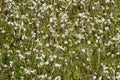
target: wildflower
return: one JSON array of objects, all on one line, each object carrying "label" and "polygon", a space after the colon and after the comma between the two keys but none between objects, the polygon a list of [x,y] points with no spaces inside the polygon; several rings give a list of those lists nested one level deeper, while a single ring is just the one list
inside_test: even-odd
[{"label": "wildflower", "polygon": [[42,74],[44,75],[38,75],[38,78],[42,79],[40,78],[44,79],[46,76],[47,78],[47,74]]},{"label": "wildflower", "polygon": [[116,75],[116,79],[119,80],[120,80],[120,72],[117,72]]},{"label": "wildflower", "polygon": [[107,55],[108,56],[112,53],[110,52],[108,52]]},{"label": "wildflower", "polygon": [[106,32],[108,29],[109,31],[109,27],[105,27]]},{"label": "wildflower", "polygon": [[87,58],[87,61],[90,62],[92,60],[89,58]]},{"label": "wildflower", "polygon": [[20,50],[16,50],[16,53],[21,53],[21,51]]},{"label": "wildflower", "polygon": [[40,62],[38,65],[38,67],[42,66],[46,63],[43,62]]},{"label": "wildflower", "polygon": [[12,74],[12,78],[15,78],[15,75],[14,77],[15,73],[13,70]]},{"label": "wildflower", "polygon": [[105,0],[105,3],[109,3],[111,1],[109,0]]},{"label": "wildflower", "polygon": [[103,30],[99,30],[100,33],[103,33]]},{"label": "wildflower", "polygon": [[68,41],[64,41],[64,44],[68,44]]},{"label": "wildflower", "polygon": [[92,6],[92,10],[95,10],[95,8],[96,7]]},{"label": "wildflower", "polygon": [[78,16],[81,17],[85,17],[85,14],[83,13],[79,13]]},{"label": "wildflower", "polygon": [[120,55],[120,52],[115,53],[118,55]]},{"label": "wildflower", "polygon": [[59,46],[59,50],[60,49],[64,51],[66,49],[61,46]]},{"label": "wildflower", "polygon": [[24,54],[29,55],[31,54],[31,51],[29,51]]},{"label": "wildflower", "polygon": [[80,40],[84,38],[84,35],[79,34],[75,34],[76,37],[80,39]]},{"label": "wildflower", "polygon": [[90,40],[89,42],[88,40],[88,44],[91,44]]},{"label": "wildflower", "polygon": [[18,55],[21,60],[25,58],[22,54],[20,54]]},{"label": "wildflower", "polygon": [[7,31],[3,30],[0,32],[4,34],[4,33]]},{"label": "wildflower", "polygon": [[46,47],[49,47],[50,46],[48,42],[46,45]]},{"label": "wildflower", "polygon": [[96,76],[93,76],[93,80],[96,80]]},{"label": "wildflower", "polygon": [[61,68],[60,67],[63,65],[56,63],[55,63],[55,67]]},{"label": "wildflower", "polygon": [[85,53],[85,49],[81,49],[82,52]]},{"label": "wildflower", "polygon": [[31,70],[30,72],[33,74],[35,74],[36,70]]},{"label": "wildflower", "polygon": [[49,61],[47,61],[43,64],[48,65],[49,63]]},{"label": "wildflower", "polygon": [[19,78],[22,80],[24,80],[24,77],[22,76]]},{"label": "wildflower", "polygon": [[49,22],[50,21],[51,24],[53,22],[53,18],[50,18]]},{"label": "wildflower", "polygon": [[61,76],[56,76],[54,80],[61,80]]},{"label": "wildflower", "polygon": [[58,57],[55,55],[50,55],[49,58],[50,56],[50,61],[52,61]]},{"label": "wildflower", "polygon": [[117,67],[119,70],[120,66],[120,65],[118,65]]},{"label": "wildflower", "polygon": [[101,75],[98,79],[98,80],[102,80],[102,79]]},{"label": "wildflower", "polygon": [[10,61],[10,67],[14,66],[13,65],[13,61]]},{"label": "wildflower", "polygon": [[9,66],[5,64],[6,65],[2,65],[6,68]]},{"label": "wildflower", "polygon": [[30,75],[31,74],[29,69],[26,69],[25,67],[24,71],[25,73]]},{"label": "wildflower", "polygon": [[8,49],[10,48],[8,44],[4,44],[4,46],[7,50]]}]

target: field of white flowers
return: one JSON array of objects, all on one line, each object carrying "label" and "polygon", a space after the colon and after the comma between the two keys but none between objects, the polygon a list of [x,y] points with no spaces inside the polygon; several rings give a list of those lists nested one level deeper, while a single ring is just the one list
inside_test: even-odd
[{"label": "field of white flowers", "polygon": [[120,0],[0,0],[0,80],[120,80]]}]

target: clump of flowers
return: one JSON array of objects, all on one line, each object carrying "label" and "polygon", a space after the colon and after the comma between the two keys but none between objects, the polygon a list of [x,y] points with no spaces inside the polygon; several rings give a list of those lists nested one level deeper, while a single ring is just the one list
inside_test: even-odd
[{"label": "clump of flowers", "polygon": [[119,60],[120,54],[120,16],[119,12],[120,12],[119,6],[120,0],[96,0],[98,1],[90,0],[20,0],[22,1],[16,0],[2,0],[0,3],[0,72],[1,72],[0,76],[0,80],[4,80],[9,79],[14,80],[35,80],[39,79],[46,80],[85,80],[90,79],[97,80],[95,79],[101,80],[105,80],[109,79],[118,80],[120,79],[120,64]]}]

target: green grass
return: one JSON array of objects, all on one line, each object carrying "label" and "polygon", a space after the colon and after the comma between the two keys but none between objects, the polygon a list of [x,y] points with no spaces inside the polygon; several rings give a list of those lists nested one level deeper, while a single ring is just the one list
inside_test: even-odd
[{"label": "green grass", "polygon": [[16,0],[0,0],[0,80],[120,80],[120,51],[120,0],[112,0],[106,3],[105,0],[65,0],[25,0],[20,0],[22,1]]}]

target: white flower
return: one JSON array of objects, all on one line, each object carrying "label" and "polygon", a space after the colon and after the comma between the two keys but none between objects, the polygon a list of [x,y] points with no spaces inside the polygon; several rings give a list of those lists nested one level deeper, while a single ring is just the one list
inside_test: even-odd
[{"label": "white flower", "polygon": [[96,80],[96,76],[93,76],[93,80]]},{"label": "white flower", "polygon": [[37,4],[34,0],[33,0],[31,0],[35,7]]},{"label": "white flower", "polygon": [[110,52],[108,52],[107,55],[108,56],[112,53]]},{"label": "white flower", "polygon": [[49,27],[50,32],[55,33],[55,30],[51,27]]},{"label": "white flower", "polygon": [[102,80],[102,77],[99,77],[98,80]]},{"label": "white flower", "polygon": [[7,65],[3,65],[5,68],[9,66]]},{"label": "white flower", "polygon": [[99,30],[100,33],[103,33],[103,30]]},{"label": "white flower", "polygon": [[3,30],[0,32],[4,34],[4,33],[7,31]]},{"label": "white flower", "polygon": [[109,27],[105,27],[106,32],[108,29],[109,31]]},{"label": "white flower", "polygon": [[36,70],[32,70],[28,68],[29,69],[25,68],[24,67],[24,72],[29,75],[32,73],[33,74],[35,74]]},{"label": "white flower", "polygon": [[33,74],[35,74],[36,70],[31,70],[30,72]]},{"label": "white flower", "polygon": [[38,78],[43,78],[47,77],[47,74],[42,74],[44,75],[39,75]]},{"label": "white flower", "polygon": [[85,49],[81,49],[81,51],[85,53]]},{"label": "white flower", "polygon": [[91,44],[90,40],[89,42],[88,40],[88,44]]},{"label": "white flower", "polygon": [[10,67],[14,66],[13,65],[13,61],[10,61]]},{"label": "white flower", "polygon": [[31,54],[31,51],[29,51],[24,54],[29,55]]},{"label": "white flower", "polygon": [[80,40],[84,38],[84,35],[79,34],[75,34],[76,37],[80,39]]},{"label": "white flower", "polygon": [[24,77],[23,76],[19,77],[22,79],[20,80],[24,80]]},{"label": "white flower", "polygon": [[59,46],[59,50],[60,49],[64,51],[66,49],[61,46]]},{"label": "white flower", "polygon": [[64,41],[64,44],[68,44],[68,41]]},{"label": "white flower", "polygon": [[52,61],[56,58],[58,57],[55,55],[50,55],[49,58],[50,56],[50,61]]},{"label": "white flower", "polygon": [[116,79],[119,80],[120,80],[120,72],[117,72],[116,75]]},{"label": "white flower", "polygon": [[4,46],[7,50],[8,49],[10,48],[8,44],[4,44]]},{"label": "white flower", "polygon": [[78,16],[80,17],[82,17],[86,14],[82,13],[79,13]]},{"label": "white flower", "polygon": [[16,53],[21,53],[21,51],[20,50],[16,50]]},{"label": "white flower", "polygon": [[120,52],[115,53],[118,55],[120,55]]},{"label": "white flower", "polygon": [[109,0],[105,0],[105,3],[109,3],[111,1]]},{"label": "white flower", "polygon": [[87,61],[90,62],[92,60],[89,58],[87,58]]},{"label": "white flower", "polygon": [[56,67],[60,68],[62,65],[57,63],[56,62],[55,67]]},{"label": "white flower", "polygon": [[49,61],[47,61],[43,64],[48,65],[49,63]]},{"label": "white flower", "polygon": [[47,42],[46,47],[49,47],[51,45],[48,43]]},{"label": "white flower", "polygon": [[57,56],[55,55],[51,56],[54,58],[57,58]]},{"label": "white flower", "polygon": [[61,76],[56,76],[54,80],[61,80]]},{"label": "white flower", "polygon": [[21,54],[18,55],[20,59],[24,59],[25,57]]},{"label": "white flower", "polygon": [[39,67],[45,64],[44,62],[40,62],[38,65],[38,67]]},{"label": "white flower", "polygon": [[30,70],[25,68],[24,71],[26,74],[30,74]]},{"label": "white flower", "polygon": [[96,7],[92,6],[92,9],[95,10],[95,8]]},{"label": "white flower", "polygon": [[49,23],[53,22],[53,18],[51,16],[49,21],[51,22]]}]

